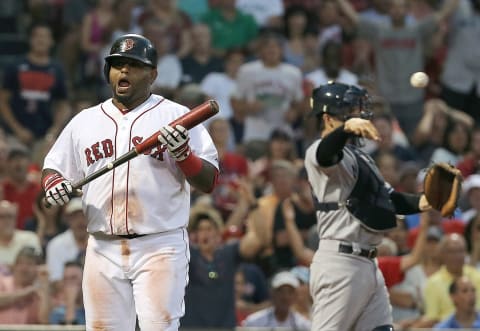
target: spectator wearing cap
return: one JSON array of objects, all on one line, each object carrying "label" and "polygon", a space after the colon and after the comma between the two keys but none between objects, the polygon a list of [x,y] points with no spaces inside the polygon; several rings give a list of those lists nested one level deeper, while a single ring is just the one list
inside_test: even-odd
[{"label": "spectator wearing cap", "polygon": [[463,197],[465,198],[468,208],[467,210],[463,211],[462,215],[462,219],[464,222],[468,222],[472,220],[476,216],[480,210],[480,174],[473,174],[468,177],[464,182],[462,186],[463,192]]},{"label": "spectator wearing cap", "polygon": [[30,246],[23,246],[14,257],[14,262],[11,269],[11,274],[7,275],[0,275],[0,324],[48,324],[48,318],[50,303],[49,283],[47,267],[43,264],[42,256],[37,249]]},{"label": "spectator wearing cap", "polygon": [[266,308],[255,313],[247,317],[243,322],[243,326],[249,328],[251,327],[286,328],[293,330],[310,330],[311,326],[311,322],[299,313],[293,310],[293,305],[298,294],[297,291],[300,283],[296,276],[289,271],[281,271],[274,275],[271,282],[271,295],[272,307]]},{"label": "spectator wearing cap", "polygon": [[17,217],[18,207],[16,204],[6,200],[2,200],[0,203],[0,265],[7,266],[13,264],[15,258],[21,249],[26,245],[34,247],[39,254],[42,251],[39,238],[35,233],[28,231],[20,230],[15,227]]},{"label": "spectator wearing cap", "polygon": [[181,321],[181,325],[186,328],[223,328],[230,329],[236,327],[235,294],[235,273],[240,263],[253,257],[259,251],[261,243],[254,230],[250,229],[240,240],[230,241],[226,245],[221,241],[223,229],[223,220],[220,214],[211,206],[198,203],[190,210],[189,232],[191,241],[190,250],[189,280],[185,294],[185,314]]},{"label": "spectator wearing cap", "polygon": [[69,228],[67,230],[51,239],[46,248],[47,254],[47,263],[50,274],[50,280],[56,286],[62,278],[65,263],[76,260],[83,261],[83,257],[85,253],[88,238],[87,227],[87,220],[83,212],[82,202],[81,198],[73,198],[66,206],[64,212],[64,216]]},{"label": "spectator wearing cap", "polygon": [[19,148],[14,148],[9,153],[7,159],[7,177],[3,182],[1,187],[4,199],[12,202],[18,205],[16,228],[24,230],[26,219],[33,217],[33,207],[37,195],[42,191],[39,183],[30,181],[28,176],[29,168],[31,164],[31,160],[27,150]]},{"label": "spectator wearing cap", "polygon": [[392,293],[397,292],[396,294],[392,294],[392,299],[397,303],[392,306],[392,314],[396,323],[399,327],[408,328],[419,320],[422,310],[424,306],[422,294],[424,290],[426,282],[429,276],[439,270],[441,263],[439,249],[439,243],[443,236],[443,232],[438,226],[428,226],[427,235],[425,247],[421,256],[420,262],[405,272],[403,280],[392,287]]},{"label": "spectator wearing cap", "polygon": [[471,280],[466,277],[459,277],[453,281],[449,287],[449,291],[450,297],[455,307],[455,312],[445,320],[435,325],[435,330],[452,329],[480,329],[480,315],[476,308],[476,289]]},{"label": "spectator wearing cap", "polygon": [[311,320],[311,317],[313,302],[312,298],[310,294],[309,282],[310,278],[310,273],[309,268],[305,266],[300,265],[294,267],[289,271],[296,276],[299,281],[299,285],[297,289],[298,294],[294,303],[292,307],[294,311],[302,315],[305,319]]}]

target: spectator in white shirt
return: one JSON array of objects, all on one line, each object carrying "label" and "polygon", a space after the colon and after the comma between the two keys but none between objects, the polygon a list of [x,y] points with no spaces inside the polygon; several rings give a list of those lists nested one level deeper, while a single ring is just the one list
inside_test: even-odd
[{"label": "spectator in white shirt", "polygon": [[250,327],[287,328],[293,330],[311,330],[311,322],[304,317],[299,313],[295,312],[292,307],[295,301],[297,290],[300,284],[296,276],[289,271],[282,271],[273,276],[271,284],[271,301],[273,306],[259,311],[250,315],[244,320],[243,325],[245,327]]},{"label": "spectator in white shirt", "polygon": [[72,261],[79,260],[83,262],[83,257],[84,256],[88,238],[87,227],[87,220],[83,212],[81,198],[74,198],[69,202],[65,208],[65,218],[68,224],[69,229],[53,238],[48,244],[46,250],[46,258],[51,282],[56,283],[62,279],[65,263]]}]

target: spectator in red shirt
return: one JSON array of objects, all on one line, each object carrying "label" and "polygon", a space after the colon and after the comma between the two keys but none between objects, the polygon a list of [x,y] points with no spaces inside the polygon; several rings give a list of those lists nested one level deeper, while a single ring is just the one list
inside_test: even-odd
[{"label": "spectator in red shirt", "polygon": [[7,158],[7,167],[8,175],[2,184],[3,198],[18,205],[18,210],[16,227],[19,229],[24,229],[26,220],[33,217],[33,207],[35,200],[41,189],[40,184],[32,182],[28,179],[28,172],[31,161],[29,156],[26,150],[16,148],[10,151]]}]

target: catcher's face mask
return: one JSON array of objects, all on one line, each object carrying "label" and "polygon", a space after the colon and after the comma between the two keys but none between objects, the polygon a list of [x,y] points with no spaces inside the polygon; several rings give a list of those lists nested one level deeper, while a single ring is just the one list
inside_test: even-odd
[{"label": "catcher's face mask", "polygon": [[349,110],[347,114],[343,116],[344,122],[350,118],[359,117],[363,119],[370,120],[373,118],[373,113],[371,109],[371,102],[366,90],[353,86],[352,86],[345,92],[344,99],[344,103],[349,105]]}]

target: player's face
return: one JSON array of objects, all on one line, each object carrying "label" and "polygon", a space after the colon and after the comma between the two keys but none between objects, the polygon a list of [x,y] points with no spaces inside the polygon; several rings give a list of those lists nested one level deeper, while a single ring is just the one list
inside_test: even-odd
[{"label": "player's face", "polygon": [[137,60],[122,57],[113,59],[110,61],[111,66],[109,74],[110,84],[112,88],[114,100],[129,109],[136,107],[145,101],[150,96],[150,87],[157,75],[156,69],[150,67]]}]

